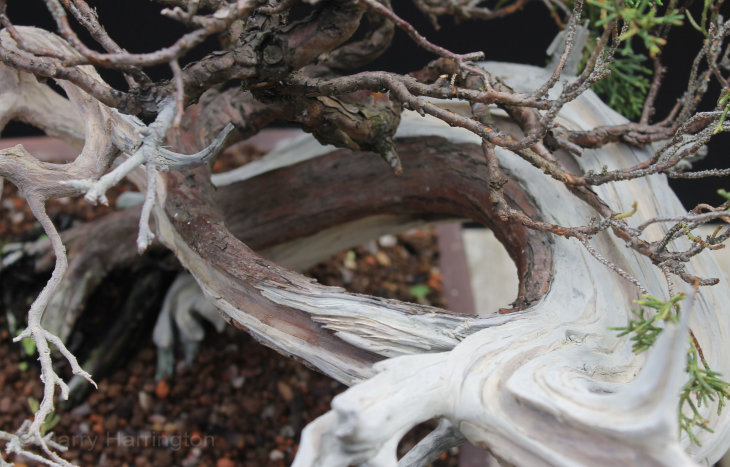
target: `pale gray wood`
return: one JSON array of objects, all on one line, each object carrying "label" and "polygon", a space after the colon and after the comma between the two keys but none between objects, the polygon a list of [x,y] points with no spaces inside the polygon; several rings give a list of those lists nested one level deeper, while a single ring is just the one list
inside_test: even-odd
[{"label": "pale gray wood", "polygon": [[[690,445],[686,437],[678,440],[677,411],[679,389],[685,380],[686,327],[668,327],[654,349],[644,355],[635,356],[626,337],[618,339],[610,327],[626,325],[637,288],[604,267],[575,241],[555,238],[555,277],[550,291],[539,305],[509,318],[495,316],[494,325],[467,337],[450,352],[399,357],[375,365],[379,375],[348,390],[333,401],[333,411],[307,426],[295,465],[396,465],[393,440],[402,435],[404,428],[439,415],[452,421],[472,443],[487,448],[502,460],[519,465],[676,465],[715,462],[728,448],[728,411],[717,417],[715,406],[703,409],[715,433],[695,430],[703,446]],[[684,315],[699,339],[711,364],[724,374],[730,374],[730,362],[725,357],[729,324],[723,309],[729,298],[726,286],[703,288],[692,304],[686,302]],[[506,151],[498,151],[501,163],[522,180],[525,188],[533,195],[547,220],[565,225],[586,224],[594,214],[567,192],[564,187]],[[639,212],[629,221],[636,224],[658,215],[678,215],[685,212],[661,175],[596,187],[598,194],[618,211],[628,211],[634,201],[639,201]],[[639,279],[651,293],[665,297],[665,285],[660,271],[607,234],[598,236],[591,242],[598,251]],[[565,108],[559,121],[569,128],[579,129],[624,122],[621,117],[601,103],[595,95],[587,93]],[[648,157],[647,152],[620,145],[610,145],[599,150],[589,150],[577,162],[584,170],[630,166]],[[440,134],[454,141],[480,143],[474,135],[418,116],[405,118],[398,135]],[[540,68],[490,63],[489,67],[519,91],[536,87],[546,77]],[[692,261],[693,273],[708,277],[725,277],[711,256],[701,255]],[[661,226],[656,226],[650,236],[662,235]]]}]

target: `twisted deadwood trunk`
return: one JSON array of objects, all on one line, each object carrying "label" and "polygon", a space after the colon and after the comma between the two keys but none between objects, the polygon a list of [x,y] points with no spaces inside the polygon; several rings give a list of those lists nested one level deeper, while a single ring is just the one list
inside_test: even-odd
[{"label": "twisted deadwood trunk", "polygon": [[[400,463],[415,466],[465,438],[508,462],[521,465],[629,464],[633,465],[711,463],[724,453],[730,440],[726,411],[718,417],[713,406],[703,410],[714,433],[697,430],[702,447],[678,439],[677,406],[679,389],[684,382],[687,319],[711,364],[724,374],[730,374],[730,363],[721,358],[727,346],[728,320],[721,314],[729,296],[726,285],[704,289],[685,305],[681,326],[670,326],[647,356],[634,356],[628,338],[618,338],[609,327],[625,325],[638,292],[635,286],[608,269],[574,240],[544,235],[501,221],[491,210],[479,137],[409,113],[399,128],[398,149],[405,173],[397,179],[372,160],[374,155],[321,147],[310,140],[298,142],[252,166],[213,179],[220,187],[215,191],[204,168],[169,174],[157,184],[155,215],[159,239],[170,248],[228,320],[271,347],[299,359],[347,384],[359,383],[333,401],[333,410],[306,428],[295,465],[395,465],[397,440],[412,426],[430,418],[442,418],[441,425]],[[479,317],[461,317],[433,308],[352,294],[314,283],[274,262],[298,268],[352,242],[419,222],[469,217],[492,227],[517,263],[521,284],[514,314],[482,309]],[[565,226],[588,224],[594,212],[558,184],[521,160],[497,148],[500,164],[510,179],[505,189],[509,201],[534,217]],[[640,208],[630,222],[684,213],[662,175],[594,187],[601,199],[627,212],[636,200]],[[638,278],[649,292],[661,297],[665,282],[659,270],[608,234],[598,234],[591,245],[611,262]],[[586,129],[624,121],[588,92],[564,108],[559,121],[571,129]],[[648,158],[647,152],[619,145],[608,145],[571,162],[583,171],[630,166]],[[493,64],[488,66],[518,90],[533,89],[547,78],[541,68]],[[707,253],[692,260],[692,274],[724,277]],[[508,117],[495,113],[494,118],[508,126]],[[663,235],[658,223],[649,237]],[[270,259],[255,254],[249,246],[266,253]]]},{"label": "twisted deadwood trunk", "polygon": [[[274,171],[242,183],[240,197],[222,196],[227,203],[243,203],[237,218],[225,218],[218,210],[204,170],[169,176],[167,185],[159,184],[157,220],[161,240],[195,276],[203,290],[230,321],[281,352],[293,356],[348,384],[358,383],[333,401],[333,410],[306,428],[295,465],[396,465],[395,450],[400,437],[414,425],[435,417],[447,421],[402,463],[418,463],[432,456],[434,448],[461,441],[459,433],[507,462],[520,465],[629,464],[633,465],[711,463],[724,454],[730,440],[727,412],[718,417],[714,407],[704,409],[714,433],[697,431],[702,447],[678,439],[677,403],[684,376],[688,320],[709,361],[724,374],[730,374],[730,362],[723,358],[730,328],[722,309],[729,299],[727,286],[704,288],[686,307],[680,327],[670,326],[647,356],[634,356],[628,338],[618,338],[609,327],[625,325],[638,292],[635,286],[608,269],[575,241],[547,236],[506,224],[491,214],[478,136],[409,114],[400,126],[398,149],[405,171],[400,180],[365,161],[366,155],[318,147],[308,153],[302,142],[268,159],[282,165],[294,154],[299,160],[322,156]],[[362,218],[377,214],[395,226],[419,217],[469,217],[492,227],[515,259],[520,273],[519,312],[504,314],[482,309],[478,318],[459,317],[431,308],[352,294],[312,282],[254,253],[231,233],[241,221],[247,225],[239,230],[264,248],[305,235],[296,248],[300,250],[362,228]],[[544,220],[565,226],[587,224],[594,213],[566,190],[523,161],[497,149],[500,163],[509,177],[508,199]],[[627,211],[639,200],[635,222],[661,215],[679,215],[684,211],[662,176],[655,176],[594,187],[602,200]],[[595,236],[591,247],[638,279],[650,293],[661,295],[665,282],[659,270],[607,234]],[[623,121],[589,92],[564,108],[559,121],[570,129],[586,129]],[[590,150],[574,162],[582,171],[631,166],[649,157],[646,152],[620,145],[609,145],[599,150]],[[532,89],[547,78],[541,68],[494,64],[490,68],[518,90]],[[694,275],[723,277],[713,258],[703,255],[693,260]],[[658,224],[650,238],[664,234]],[[382,357],[395,357],[372,365]]]}]

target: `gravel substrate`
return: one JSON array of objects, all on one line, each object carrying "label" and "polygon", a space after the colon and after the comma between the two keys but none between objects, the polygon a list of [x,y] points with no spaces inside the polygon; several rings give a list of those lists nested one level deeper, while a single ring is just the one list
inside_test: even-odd
[{"label": "gravel substrate", "polygon": [[[342,385],[295,362],[284,358],[255,342],[243,332],[228,327],[221,335],[211,329],[194,364],[190,368],[179,364],[175,378],[155,382],[156,351],[148,335],[139,344],[139,351],[112,374],[99,380],[99,390],[93,392],[78,406],[58,409],[59,418],[53,430],[58,441],[70,447],[65,458],[82,465],[117,466],[240,466],[289,465],[296,451],[301,429],[310,421],[327,411],[332,397],[346,388]],[[345,286],[353,291],[442,305],[435,236],[432,231],[416,231],[394,238],[390,237],[341,253],[311,269],[308,273],[326,284]],[[28,398],[40,399],[42,395],[35,356],[25,355],[21,345],[11,343],[4,316],[0,318],[0,430],[13,430],[31,415]],[[408,435],[401,444],[403,452],[429,429],[423,426]],[[435,465],[457,465],[457,456],[453,451]],[[97,313],[109,313],[110,309],[99,309]]]}]

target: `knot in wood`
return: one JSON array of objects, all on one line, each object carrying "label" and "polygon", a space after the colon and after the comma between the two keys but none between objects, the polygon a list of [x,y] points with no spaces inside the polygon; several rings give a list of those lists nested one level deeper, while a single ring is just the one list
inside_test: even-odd
[{"label": "knot in wood", "polygon": [[266,64],[271,65],[275,65],[279,63],[283,60],[283,52],[281,48],[277,45],[273,44],[269,44],[264,48],[263,53],[263,59]]}]

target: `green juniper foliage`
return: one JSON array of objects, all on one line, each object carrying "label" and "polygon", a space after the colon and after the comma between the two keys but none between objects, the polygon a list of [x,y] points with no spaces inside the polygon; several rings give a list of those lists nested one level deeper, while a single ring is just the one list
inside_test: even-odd
[{"label": "green juniper foliage", "polygon": [[730,192],[727,191],[723,189],[719,189],[717,192],[718,194],[727,200],[726,203],[730,202]]},{"label": "green juniper foliage", "polygon": [[[626,29],[619,38],[622,44],[609,68],[610,74],[604,79],[594,84],[591,88],[604,99],[611,108],[631,119],[639,117],[642,112],[643,104],[650,86],[651,69],[646,68],[647,58],[644,54],[636,52],[633,47],[633,39],[640,39],[644,49],[653,57],[660,53],[666,42],[659,31],[664,27],[682,25],[684,16],[675,8],[676,1],[671,1],[666,7],[658,0],[588,0],[585,15],[589,19],[590,37],[585,46],[584,55],[584,64],[595,48],[597,39],[603,33],[603,28],[617,20],[620,27],[625,25]],[[703,14],[703,23],[707,20]]]},{"label": "green juniper foliage", "polygon": [[700,24],[697,23],[692,15],[689,10],[685,10],[685,15],[692,26],[706,37],[710,37],[707,31],[707,26],[708,14],[710,10],[714,5],[714,0],[703,0],[703,10],[700,17]]},{"label": "green juniper foliage", "polygon": [[660,35],[659,29],[664,26],[677,26],[682,25],[684,16],[675,7],[677,1],[672,1],[665,7],[660,0],[628,0],[621,2],[617,0],[588,0],[588,4],[598,9],[599,18],[594,25],[598,28],[617,20],[628,27],[620,37],[627,51],[633,53],[630,38],[637,37],[642,40],[645,48],[651,57],[658,55],[667,41]]},{"label": "green juniper foliage", "polygon": [[[603,28],[616,22],[619,28],[625,28],[619,38],[622,43],[609,67],[610,72],[607,77],[595,83],[592,88],[612,108],[630,119],[638,118],[642,112],[645,99],[650,88],[650,82],[653,72],[647,65],[649,61],[647,56],[634,50],[634,39],[639,40],[641,47],[653,58],[660,54],[665,44],[669,28],[683,25],[685,20],[705,38],[709,38],[708,27],[718,13],[715,0],[702,0],[702,9],[696,19],[687,7],[693,2],[683,4],[679,8],[680,0],[670,0],[666,5],[660,0],[586,0],[584,15],[589,21],[590,35],[585,45],[583,67],[594,50],[597,39],[603,32]],[[730,89],[724,89],[718,100],[718,105],[723,111],[715,133],[719,133],[730,109]]]},{"label": "green juniper foliage", "polygon": [[[694,444],[700,444],[692,429],[697,426],[709,431],[713,431],[707,426],[708,420],[701,415],[698,408],[718,400],[718,415],[725,405],[725,400],[730,398],[730,384],[721,378],[721,374],[712,370],[703,355],[694,335],[690,334],[690,346],[687,353],[687,366],[688,380],[682,388],[678,410],[680,431],[685,431]],[[667,322],[677,323],[680,311],[679,302],[685,298],[684,294],[679,294],[666,301],[647,295],[633,302],[639,306],[639,310],[632,310],[635,319],[630,320],[628,326],[611,329],[619,331],[618,336],[630,335],[633,342],[633,351],[638,354],[647,350],[654,344]]]},{"label": "green juniper foliage", "polygon": [[[707,425],[708,421],[699,413],[699,409],[703,404],[707,406],[718,397],[718,405],[717,412],[719,416],[725,404],[725,400],[730,397],[730,383],[722,379],[721,374],[712,370],[700,352],[693,338],[688,353],[687,370],[689,378],[683,387],[680,395],[679,416],[680,430],[686,432],[693,442],[700,446],[699,441],[692,432],[692,426],[698,426],[708,431],[713,432]],[[685,408],[689,409],[691,416],[685,415]]]},{"label": "green juniper foliage", "polygon": [[[655,342],[662,329],[659,325],[668,322],[677,323],[678,319],[679,307],[678,302],[685,297],[681,294],[675,296],[667,302],[661,300],[652,296],[644,295],[642,300],[637,300],[633,302],[638,305],[640,309],[632,311],[636,318],[629,321],[629,325],[625,327],[611,328],[619,332],[618,337],[633,334],[630,339],[634,342],[633,347],[633,351],[638,354],[643,352],[650,348]],[[654,313],[647,313],[645,306],[656,311]]]},{"label": "green juniper foliage", "polygon": [[628,118],[633,119],[641,115],[645,98],[650,87],[649,78],[652,72],[643,65],[647,58],[641,54],[634,54],[623,49],[618,51],[618,53],[609,67],[610,73],[606,78],[594,84],[591,89],[604,99],[607,105]]}]

